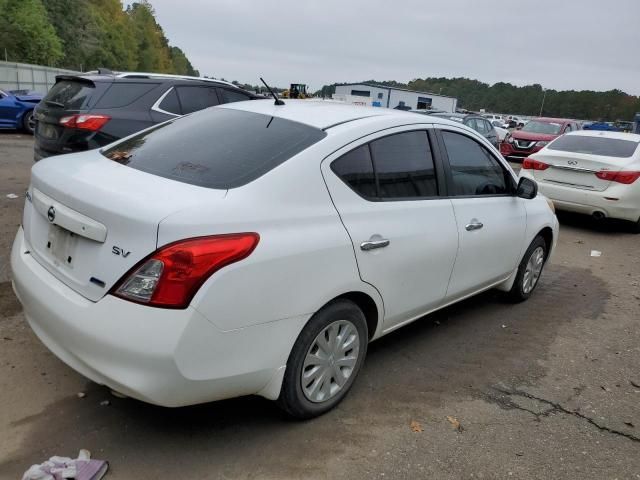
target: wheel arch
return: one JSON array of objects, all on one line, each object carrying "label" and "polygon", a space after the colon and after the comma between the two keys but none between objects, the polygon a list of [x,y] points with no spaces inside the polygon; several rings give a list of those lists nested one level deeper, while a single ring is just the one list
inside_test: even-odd
[{"label": "wheel arch", "polygon": [[365,316],[367,324],[369,340],[373,338],[377,331],[378,327],[381,323],[381,313],[374,299],[366,293],[359,291],[351,291],[338,296],[331,300],[332,301],[343,299],[349,300],[356,304],[362,311]]}]

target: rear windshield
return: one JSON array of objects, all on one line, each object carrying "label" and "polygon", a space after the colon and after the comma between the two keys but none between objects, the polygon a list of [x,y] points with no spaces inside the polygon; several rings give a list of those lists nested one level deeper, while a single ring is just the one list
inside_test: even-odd
[{"label": "rear windshield", "polygon": [[592,136],[570,135],[565,135],[560,137],[547,146],[548,149],[567,152],[624,158],[631,157],[638,146],[638,142],[629,140]]},{"label": "rear windshield", "polygon": [[542,134],[546,134],[555,135],[559,134],[562,126],[562,124],[553,122],[544,122],[534,120],[530,121],[522,127],[521,131],[526,132]]},{"label": "rear windshield", "polygon": [[71,110],[79,110],[85,107],[95,90],[95,86],[91,83],[66,80],[63,80],[58,82],[53,86],[44,99],[45,103],[50,102],[59,104],[65,108]]},{"label": "rear windshield", "polygon": [[326,133],[316,128],[277,117],[224,108],[209,108],[160,125],[102,151],[106,157],[135,169],[185,183],[216,189],[227,189],[239,187],[253,181],[287,160],[325,137]]}]

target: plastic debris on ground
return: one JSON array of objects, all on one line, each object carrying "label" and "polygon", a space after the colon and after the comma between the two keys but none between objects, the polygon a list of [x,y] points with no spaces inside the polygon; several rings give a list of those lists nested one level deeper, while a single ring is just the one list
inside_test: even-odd
[{"label": "plastic debris on ground", "polygon": [[79,452],[78,458],[74,459],[67,457],[52,456],[49,460],[39,465],[32,465],[23,475],[22,480],[62,480],[66,479],[85,480],[99,480],[104,477],[108,469],[108,462],[103,460],[91,459],[89,451],[84,449]]},{"label": "plastic debris on ground", "polygon": [[602,252],[597,250],[591,250],[590,256],[593,257],[600,257],[602,254]]},{"label": "plastic debris on ground", "polygon": [[7,194],[6,197],[10,199],[17,199],[18,197],[18,195],[11,193],[9,194]]}]

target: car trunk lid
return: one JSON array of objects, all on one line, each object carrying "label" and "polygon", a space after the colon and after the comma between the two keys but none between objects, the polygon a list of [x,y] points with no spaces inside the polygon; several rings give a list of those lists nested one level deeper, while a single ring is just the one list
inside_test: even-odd
[{"label": "car trunk lid", "polygon": [[103,297],[122,276],[139,261],[157,249],[157,228],[162,219],[183,209],[222,199],[227,191],[193,186],[132,169],[105,158],[97,150],[48,159],[34,166],[23,221],[25,236],[34,258],[63,283],[90,300],[96,301]]},{"label": "car trunk lid", "polygon": [[625,166],[633,162],[633,158],[624,158],[604,156],[599,156],[569,152],[557,151],[547,149],[534,155],[536,159],[550,166],[544,170],[532,170],[534,178],[538,181],[558,184],[580,189],[596,191],[605,191],[611,184],[611,180],[604,180],[596,176],[596,173],[604,170],[609,171],[618,171],[623,170]]}]

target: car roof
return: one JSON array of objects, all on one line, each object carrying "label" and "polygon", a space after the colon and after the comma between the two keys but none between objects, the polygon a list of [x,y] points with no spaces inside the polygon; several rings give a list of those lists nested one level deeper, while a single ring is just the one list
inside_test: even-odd
[{"label": "car roof", "polygon": [[224,104],[217,107],[241,110],[277,117],[305,124],[321,129],[326,129],[355,120],[377,116],[396,117],[408,123],[424,123],[428,117],[418,116],[414,113],[379,107],[373,107],[361,106],[328,100],[314,100],[310,99],[302,100],[285,99],[285,105],[275,105],[273,99],[266,99]]},{"label": "car roof", "polygon": [[167,80],[180,80],[204,82],[227,86],[239,89],[241,88],[227,81],[210,78],[159,73],[141,72],[110,72],[91,71],[72,75],[65,74],[58,76],[64,78],[82,78],[94,81],[101,81],[119,79]]},{"label": "car roof", "polygon": [[593,130],[581,130],[577,131],[569,132],[564,135],[579,136],[599,137],[617,139],[632,141],[640,143],[640,134],[620,132],[611,131]]}]

